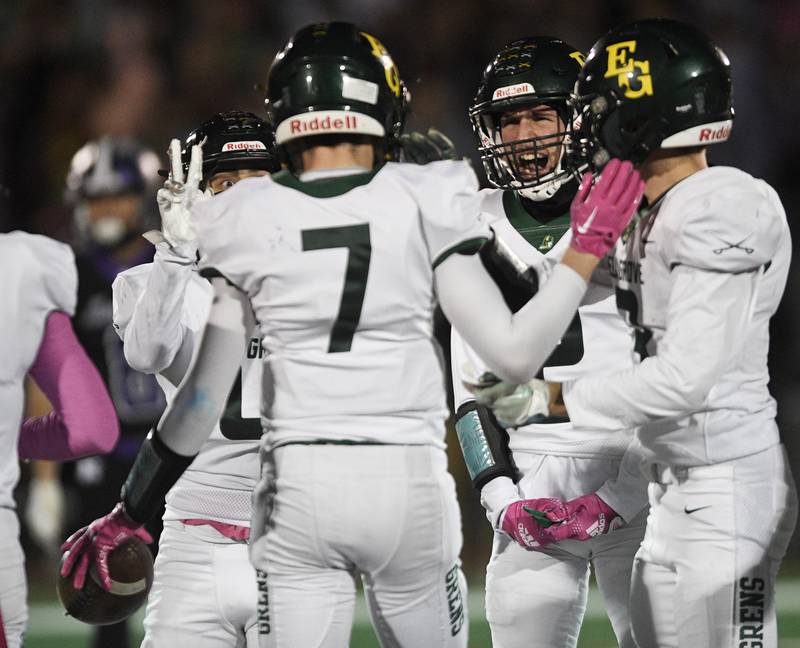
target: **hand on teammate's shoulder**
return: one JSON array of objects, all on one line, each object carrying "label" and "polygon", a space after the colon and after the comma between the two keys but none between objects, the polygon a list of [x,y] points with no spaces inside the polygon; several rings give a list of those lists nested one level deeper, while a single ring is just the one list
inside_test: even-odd
[{"label": "hand on teammate's shoulder", "polygon": [[399,136],[401,149],[399,161],[409,163],[424,165],[432,162],[444,160],[458,160],[459,156],[453,141],[437,129],[429,128],[426,134],[416,131]]}]

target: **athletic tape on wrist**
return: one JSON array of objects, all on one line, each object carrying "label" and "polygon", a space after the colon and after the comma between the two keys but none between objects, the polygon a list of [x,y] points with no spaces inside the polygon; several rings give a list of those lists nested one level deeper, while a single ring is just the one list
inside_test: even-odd
[{"label": "athletic tape on wrist", "polygon": [[457,411],[455,427],[466,465],[474,486],[479,490],[489,481],[500,476],[506,476],[517,482],[517,473],[508,444],[508,432],[498,423],[490,409],[471,401],[460,406]]},{"label": "athletic tape on wrist", "polygon": [[145,524],[159,511],[167,493],[195,458],[178,454],[167,447],[159,438],[155,429],[143,443],[121,491],[121,498],[124,504],[126,513],[135,521]]}]

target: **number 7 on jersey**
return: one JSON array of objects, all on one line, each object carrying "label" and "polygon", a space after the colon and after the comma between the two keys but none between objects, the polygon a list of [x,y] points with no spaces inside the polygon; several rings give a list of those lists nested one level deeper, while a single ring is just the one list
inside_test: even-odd
[{"label": "number 7 on jersey", "polygon": [[350,351],[354,334],[360,319],[368,276],[371,253],[371,243],[368,223],[356,225],[306,230],[301,231],[303,251],[308,251],[344,247],[348,248],[348,259],[339,311],[332,329],[328,349],[329,353]]}]

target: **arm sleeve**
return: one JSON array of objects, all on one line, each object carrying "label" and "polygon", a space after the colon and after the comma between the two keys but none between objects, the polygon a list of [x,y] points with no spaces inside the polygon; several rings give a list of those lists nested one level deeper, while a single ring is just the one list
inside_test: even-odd
[{"label": "arm sleeve", "polygon": [[455,253],[435,269],[436,286],[443,311],[467,343],[496,375],[509,382],[522,383],[534,377],[557,344],[569,325],[587,288],[586,282],[569,267],[559,264],[554,269],[552,275],[537,294],[514,315],[510,312],[499,289],[489,276],[477,255],[467,256]]},{"label": "arm sleeve", "polygon": [[39,351],[29,373],[53,405],[53,411],[46,415],[25,420],[22,426],[18,448],[20,458],[27,459],[64,460],[94,454],[111,452],[118,439],[119,429],[115,410],[100,376],[76,338],[69,317],[61,312],[53,312],[48,317]]},{"label": "arm sleeve", "polygon": [[503,510],[510,504],[523,498],[517,486],[511,478],[504,476],[500,476],[486,483],[481,489],[480,501],[485,510],[487,518],[493,529],[497,529],[499,525],[501,515]]},{"label": "arm sleeve", "polygon": [[485,407],[476,405],[473,396],[462,386],[463,379],[472,380],[486,370],[482,361],[453,328],[451,332],[451,356],[457,436],[473,485],[480,489],[480,499],[492,528],[496,528],[502,510],[512,502],[521,498],[515,481],[516,471],[508,444],[508,434]]},{"label": "arm sleeve", "polygon": [[570,418],[575,426],[605,429],[631,428],[655,420],[680,418],[701,408],[711,388],[719,379],[736,354],[742,352],[745,322],[750,318],[761,271],[732,274],[701,270],[684,266],[673,268],[665,335],[658,345],[658,353],[643,360],[641,364],[622,372],[563,383],[562,392]]},{"label": "arm sleeve", "polygon": [[193,272],[193,262],[173,254],[166,243],[158,243],[153,263],[138,267],[120,274],[113,283],[113,319],[115,329],[123,341],[126,361],[133,369],[146,373],[160,373],[173,364],[186,339],[186,326],[183,322],[182,313],[186,289]]},{"label": "arm sleeve", "polygon": [[606,481],[598,490],[596,494],[628,523],[648,505],[648,487],[649,479],[642,473],[641,469],[645,459],[640,445],[637,440],[632,440],[623,456],[618,473],[615,477]]},{"label": "arm sleeve", "polygon": [[209,316],[198,346],[198,352],[161,420],[142,445],[121,491],[121,498],[127,513],[135,520],[144,523],[151,519],[161,502],[199,452],[221,415],[240,365],[245,346],[245,337],[252,327],[252,319],[246,297],[222,278],[212,281],[214,296]]},{"label": "arm sleeve", "polygon": [[245,342],[252,327],[252,317],[246,296],[224,280],[213,280],[215,293],[208,320],[199,343],[197,352],[173,399],[158,425],[158,436],[165,446],[178,455],[191,456],[196,455],[221,416],[240,366],[245,349]]}]

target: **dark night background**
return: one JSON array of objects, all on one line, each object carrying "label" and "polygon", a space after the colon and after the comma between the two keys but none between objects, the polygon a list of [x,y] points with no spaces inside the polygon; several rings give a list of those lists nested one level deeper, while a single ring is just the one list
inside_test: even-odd
[{"label": "dark night background", "polygon": [[[273,55],[295,30],[307,23],[336,19],[356,22],[378,36],[391,52],[412,94],[411,128],[438,127],[456,140],[460,153],[474,157],[475,142],[466,115],[483,68],[502,44],[524,35],[555,35],[584,50],[613,25],[639,17],[672,17],[694,23],[710,35],[731,58],[734,81],[735,124],[731,141],[710,148],[711,162],[733,165],[770,182],[782,197],[791,225],[800,205],[799,132],[795,121],[800,93],[797,47],[800,42],[800,4],[796,0],[594,1],[587,2],[528,0],[435,2],[431,0],[311,0],[272,1],[220,0],[111,2],[104,0],[6,0],[0,6],[0,231],[22,229],[70,240],[70,211],[62,202],[64,177],[72,154],[87,140],[105,134],[135,136],[163,155],[170,137],[180,136],[217,111],[241,109],[262,114],[263,99],[255,84],[263,82]],[[794,272],[772,327],[771,389],[778,401],[781,431],[798,475],[800,471],[800,383],[796,332],[800,313],[798,271]],[[465,473],[455,439],[451,434],[451,468],[459,480],[465,531],[464,559],[471,573],[478,574],[489,554],[490,532]]]}]

